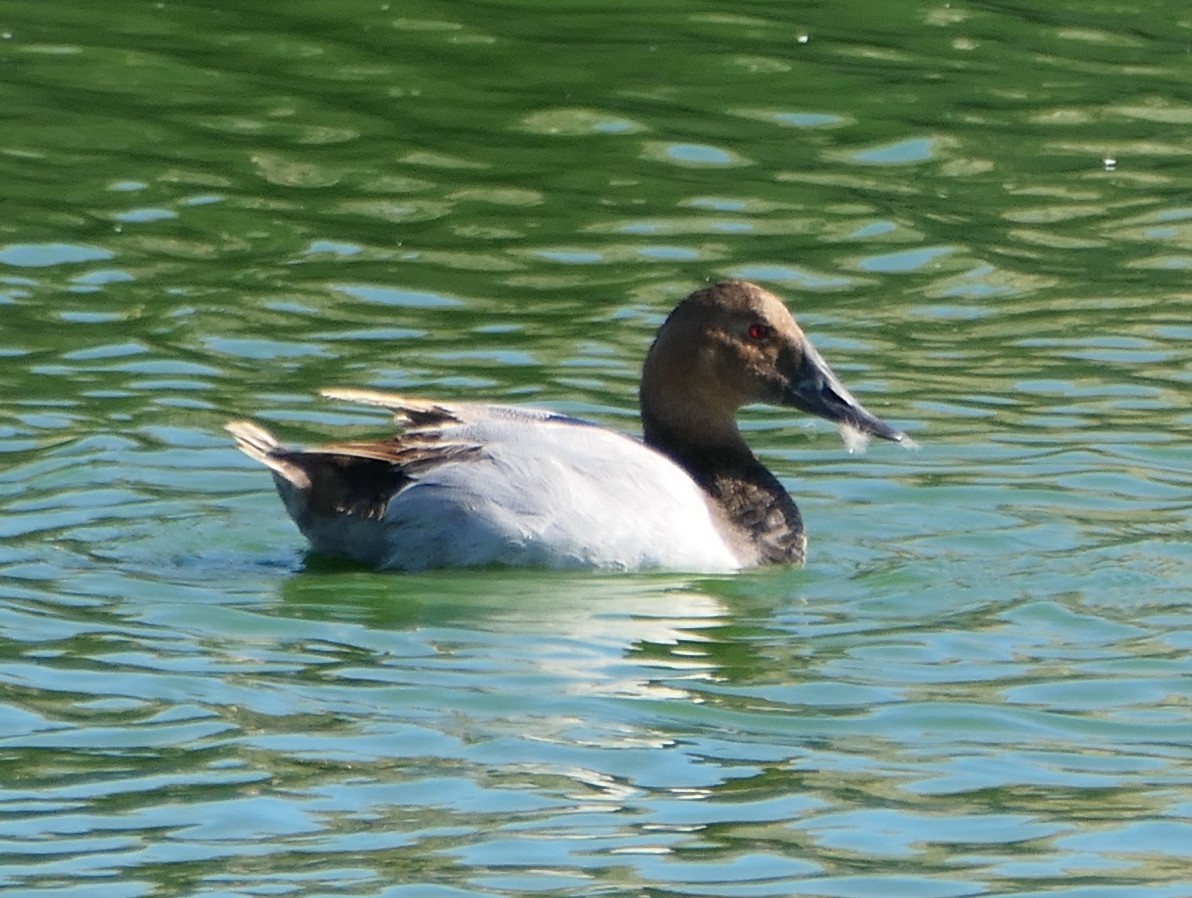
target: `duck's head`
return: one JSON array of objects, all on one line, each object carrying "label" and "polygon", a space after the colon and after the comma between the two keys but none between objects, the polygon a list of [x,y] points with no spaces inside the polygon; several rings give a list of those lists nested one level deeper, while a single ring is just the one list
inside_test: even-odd
[{"label": "duck's head", "polygon": [[648,442],[666,432],[705,442],[739,441],[735,420],[739,407],[756,402],[799,408],[864,434],[901,442],[906,436],[870,413],[846,389],[808,339],[782,301],[766,290],[748,282],[730,281],[696,291],[680,303],[663,324],[646,358],[641,385],[642,416]]}]

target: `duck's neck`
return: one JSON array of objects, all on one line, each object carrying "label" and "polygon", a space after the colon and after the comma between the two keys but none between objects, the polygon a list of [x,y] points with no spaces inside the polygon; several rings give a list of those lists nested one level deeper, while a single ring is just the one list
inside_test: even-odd
[{"label": "duck's neck", "polygon": [[664,454],[686,471],[708,496],[713,506],[734,532],[726,535],[748,563],[802,563],[805,557],[806,541],[801,515],[794,501],[775,476],[756,458],[743,439],[732,415],[712,417],[705,413],[684,414],[683,406],[672,399],[667,405],[668,413],[662,412],[642,395],[642,414],[644,438],[647,445]]}]

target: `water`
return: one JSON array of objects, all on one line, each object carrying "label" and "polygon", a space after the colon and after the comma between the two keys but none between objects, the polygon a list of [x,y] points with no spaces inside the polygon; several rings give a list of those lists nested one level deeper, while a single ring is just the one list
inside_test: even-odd
[{"label": "water", "polygon": [[[1192,894],[1190,433],[1188,83],[1192,20],[1174,4],[859,4],[803,7],[654,2],[619,7],[412,3],[114,4],[10,3],[0,13],[0,358],[0,887],[10,894],[508,896],[1179,896]],[[222,422],[252,414],[296,441],[381,430],[383,417],[317,399],[319,386],[350,385],[538,404],[633,430],[638,365],[654,329],[673,302],[708,278],[751,277],[784,294],[841,377],[870,408],[918,440],[918,452],[883,444],[850,456],[829,426],[779,410],[749,409],[749,438],[799,498],[812,537],[809,566],[724,577],[567,575],[520,571],[381,576],[305,556],[263,473],[231,448]]]}]

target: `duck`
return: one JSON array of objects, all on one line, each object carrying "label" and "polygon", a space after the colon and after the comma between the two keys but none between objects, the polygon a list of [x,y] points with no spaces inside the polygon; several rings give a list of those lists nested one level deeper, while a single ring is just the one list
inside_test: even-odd
[{"label": "duck", "polygon": [[642,435],[639,439],[551,410],[460,401],[448,402],[356,388],[325,388],[326,398],[382,408],[393,414],[398,432],[377,440],[339,442],[310,448],[286,447],[261,425],[242,419],[226,424],[240,450],[269,469],[286,510],[316,554],[342,557],[381,570],[401,571],[488,566],[719,573],[771,565],[803,565],[808,541],[800,511],[785,487],[748,446],[737,424],[738,409],[755,402],[789,407],[827,419],[856,434],[902,443],[909,438],[866,410],[838,379],[778,296],[752,282],[728,281],[696,290],[679,303],[660,326],[643,364],[639,393]]}]

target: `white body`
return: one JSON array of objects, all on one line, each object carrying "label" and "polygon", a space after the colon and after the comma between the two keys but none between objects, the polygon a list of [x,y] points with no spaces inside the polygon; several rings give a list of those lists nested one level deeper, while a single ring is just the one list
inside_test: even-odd
[{"label": "white body", "polygon": [[659,569],[723,573],[743,566],[718,529],[704,493],[687,474],[670,460],[632,438],[580,421],[533,410],[453,403],[449,408],[461,421],[433,428],[443,441],[480,447],[476,453],[431,467],[393,497],[380,518],[319,518],[302,515],[303,493],[281,475],[275,478],[286,505],[317,551],[356,558],[382,568],[410,570],[490,565],[636,570]]}]

